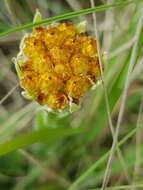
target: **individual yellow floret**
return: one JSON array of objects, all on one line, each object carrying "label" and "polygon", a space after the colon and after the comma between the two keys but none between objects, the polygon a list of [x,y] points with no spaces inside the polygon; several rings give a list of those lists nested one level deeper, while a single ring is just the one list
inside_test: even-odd
[{"label": "individual yellow floret", "polygon": [[78,76],[72,76],[74,77],[70,77],[72,78],[68,80],[65,88],[65,93],[69,95],[71,98],[79,100],[89,88],[91,85],[90,81],[86,78]]},{"label": "individual yellow floret", "polygon": [[84,56],[80,54],[75,54],[71,59],[71,63],[70,63],[74,74],[77,75],[86,75],[88,72],[90,68],[90,65],[88,60],[87,57]]},{"label": "individual yellow floret", "polygon": [[59,109],[63,109],[67,107],[68,107],[68,100],[65,94],[61,93],[57,93],[59,94],[50,94],[48,97],[47,101],[47,105],[51,108],[56,110]]}]

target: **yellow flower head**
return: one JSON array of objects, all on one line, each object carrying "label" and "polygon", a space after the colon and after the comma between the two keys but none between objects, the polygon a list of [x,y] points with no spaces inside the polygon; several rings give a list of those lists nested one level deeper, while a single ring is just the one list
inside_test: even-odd
[{"label": "yellow flower head", "polygon": [[97,52],[96,39],[80,31],[78,27],[73,24],[69,22],[59,23],[61,24],[52,25],[45,27],[38,27],[34,28],[32,32],[24,37],[21,44],[20,48],[21,50],[16,59],[16,67],[20,80],[20,85],[25,91],[25,95],[35,100],[42,105],[46,105],[50,108],[56,110],[68,108],[72,101],[73,103],[78,104],[81,98],[88,90],[91,86],[95,84],[100,74],[99,64]]}]

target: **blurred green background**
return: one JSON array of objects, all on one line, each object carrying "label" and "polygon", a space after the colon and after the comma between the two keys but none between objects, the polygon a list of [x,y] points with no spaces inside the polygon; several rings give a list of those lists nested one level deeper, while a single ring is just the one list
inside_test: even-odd
[{"label": "blurred green background", "polygon": [[[91,7],[91,0],[0,0],[0,190],[63,190],[65,189],[76,190],[100,189],[105,171],[109,151],[113,140],[109,125],[107,111],[104,96],[104,91],[101,83],[95,89],[91,89],[83,98],[81,108],[77,111],[73,113],[65,115],[62,113],[58,114],[44,111],[37,103],[26,100],[21,96],[21,88],[17,86],[18,80],[12,60],[17,54],[19,50],[19,44],[22,36],[31,29],[28,29],[2,36],[3,32],[17,27],[24,24],[31,23],[36,9],[38,8],[44,19],[53,16]],[[108,185],[111,189],[131,189],[143,189],[143,143],[142,139],[143,133],[143,114],[142,110],[143,80],[143,28],[140,23],[139,20],[143,15],[143,4],[142,0],[134,0],[130,5],[124,5],[127,0],[95,0],[95,6],[101,6],[110,3],[120,3],[121,6],[110,9],[106,6],[97,13],[97,25],[100,42],[101,51],[104,56],[104,80],[109,101],[109,105],[113,124],[115,128],[121,104],[121,97],[126,81],[128,67],[132,61],[134,65],[130,77],[130,83],[127,94],[125,106],[125,110],[120,128],[119,142],[121,139],[120,147],[121,159],[116,152],[112,165],[111,173]],[[87,15],[81,15],[69,20],[75,23],[85,20],[87,21],[87,32],[91,35],[95,36],[92,13]],[[141,30],[136,32],[140,26]],[[6,96],[9,92],[10,96]]]}]

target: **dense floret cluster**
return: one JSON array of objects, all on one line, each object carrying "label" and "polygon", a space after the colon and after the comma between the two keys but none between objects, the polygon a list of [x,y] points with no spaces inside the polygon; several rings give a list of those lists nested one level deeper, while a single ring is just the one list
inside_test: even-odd
[{"label": "dense floret cluster", "polygon": [[47,27],[40,27],[34,28],[32,32],[24,37],[21,44],[21,50],[16,59],[16,66],[20,79],[20,83],[21,87],[25,90],[26,95],[37,101],[40,105],[46,105],[50,108],[55,110],[68,108],[71,101],[72,103],[78,104],[81,98],[88,90],[91,86],[95,84],[100,74],[99,64],[97,50],[96,42],[95,38],[91,37],[84,33],[80,33],[76,26],[74,24],[66,22],[67,23],[63,23],[55,25],[51,25]]}]

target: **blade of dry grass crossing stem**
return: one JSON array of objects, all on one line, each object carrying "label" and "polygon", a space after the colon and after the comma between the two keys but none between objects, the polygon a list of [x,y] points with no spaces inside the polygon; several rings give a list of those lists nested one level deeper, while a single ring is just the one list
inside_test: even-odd
[{"label": "blade of dry grass crossing stem", "polygon": [[[82,119],[80,123],[78,124],[82,126],[84,124],[88,126],[89,126],[89,122],[92,131],[87,137],[87,143],[89,143],[95,140],[95,139],[100,133],[104,126],[106,126],[108,121],[107,114],[105,111],[105,104],[103,90],[102,85],[101,85],[97,87],[95,91],[92,91],[93,95],[91,101],[89,102],[89,107],[87,104],[88,110],[87,108],[83,116],[84,119],[85,115],[89,115],[91,117],[86,117],[86,120]],[[131,51],[130,49],[126,51],[126,54],[124,51],[124,55],[119,57],[120,58],[115,57],[111,60],[110,61],[110,67],[108,71],[106,72],[105,70],[106,89],[107,87],[108,92],[108,96],[110,105],[110,109],[112,110],[119,98],[122,91],[123,85],[124,87],[123,80],[124,76],[126,76],[126,73],[130,55]],[[131,24],[129,26],[129,33],[127,32],[124,36],[126,40],[131,39],[135,32],[136,28],[134,26],[133,28]],[[121,43],[119,45],[116,41],[113,43],[117,43],[118,44],[117,48],[120,45],[124,44],[123,39],[120,35],[119,40],[120,41],[121,39]],[[133,23],[136,17],[136,15],[131,18],[131,23]],[[134,5],[135,6],[130,6],[134,9],[133,10],[137,7]],[[101,119],[96,119],[98,118],[103,118]],[[124,7],[127,8],[129,7]]]},{"label": "blade of dry grass crossing stem", "polygon": [[114,155],[115,154],[116,146],[118,139],[119,132],[123,115],[125,107],[125,103],[130,80],[130,75],[133,69],[134,64],[136,59],[138,47],[138,42],[142,27],[143,19],[143,11],[141,8],[141,13],[139,19],[135,36],[136,36],[136,41],[133,47],[133,48],[129,65],[127,73],[127,75],[123,92],[121,100],[121,104],[119,113],[117,123],[115,134],[113,141],[113,143],[111,149],[110,155],[108,160],[107,165],[105,172],[104,179],[103,177],[102,190],[104,190],[105,189],[108,183],[108,182],[110,175],[111,166]]},{"label": "blade of dry grass crossing stem", "polygon": [[[109,103],[108,99],[107,92],[105,84],[104,76],[103,71],[102,61],[100,47],[98,34],[97,27],[96,18],[96,14],[93,13],[93,20],[95,35],[96,36],[97,48],[99,59],[99,63],[101,76],[102,84],[104,92],[104,97],[106,106],[106,110],[107,112],[109,125],[112,133],[113,135],[114,131],[113,131],[114,129],[113,128],[111,116],[110,112]],[[91,4],[91,8],[92,7],[96,6],[94,4],[94,0],[90,0]]]},{"label": "blade of dry grass crossing stem", "polygon": [[[111,132],[113,138],[114,140],[114,135],[115,133],[112,121],[110,109],[108,96],[107,94],[107,90],[106,88],[104,75],[102,65],[103,65],[101,55],[99,39],[98,32],[97,28],[98,28],[96,21],[96,13],[93,13],[93,21],[95,34],[97,43],[97,47],[99,58],[99,63],[101,75],[102,84],[103,88],[105,104],[106,108],[107,115],[108,117],[108,121]],[[122,167],[126,178],[129,184],[131,181],[130,176],[129,176],[124,159],[121,152],[119,148],[117,148],[117,154]],[[94,7],[95,6],[94,1],[95,0],[90,0],[91,3],[91,7]]]},{"label": "blade of dry grass crossing stem", "polygon": [[132,3],[136,3],[132,0],[129,0],[129,1],[113,3],[114,4],[107,4],[96,7],[84,9],[77,11],[72,12],[63,14],[61,15],[54,16],[46,19],[44,19],[40,22],[34,23],[30,23],[23,25],[20,26],[15,28],[10,29],[4,32],[0,33],[0,37],[6,36],[7,35],[11,33],[17,32],[27,29],[35,27],[33,26],[38,26],[44,24],[49,24],[53,22],[54,21],[62,21],[62,20],[74,18],[78,16],[89,14],[95,12],[99,12],[104,11],[108,9],[119,7],[123,7]]},{"label": "blade of dry grass crossing stem", "polygon": [[[113,56],[111,60],[109,60],[110,62],[110,67],[106,73],[106,71],[105,69],[106,85],[108,88],[108,95],[110,102],[110,106],[112,110],[113,106],[111,102],[111,100],[112,98],[115,106],[115,103],[118,99],[121,93],[123,86],[122,82],[123,83],[121,78],[124,78],[124,76],[120,77],[120,75],[126,75],[126,73],[127,67],[129,60],[131,50],[130,49],[122,54],[124,55],[117,58]],[[98,93],[102,95],[101,96],[95,97],[93,100],[93,105],[89,111],[90,111],[90,115],[94,115],[97,110],[97,108],[102,109],[103,114],[104,114],[103,109],[103,105],[100,106],[99,104],[101,101],[103,94],[102,89],[101,91],[100,89]],[[134,34],[136,29],[136,26],[132,27],[132,23],[135,23],[134,18],[136,18],[136,15],[134,10],[134,15],[131,20],[131,23],[129,27],[129,32],[128,32],[123,36],[128,40],[134,38]],[[119,38],[119,41],[123,41],[120,44],[120,46],[124,46],[124,43],[122,38]],[[106,124],[102,122],[98,122],[100,123],[96,125],[99,126],[97,125],[101,126]],[[116,96],[116,98],[115,99],[114,92],[116,92],[119,91]],[[121,88],[116,88],[119,86]],[[100,115],[98,112],[96,114]],[[103,121],[105,120],[107,119],[103,119]],[[137,7],[136,5],[135,7]],[[115,63],[117,64],[114,64]]]},{"label": "blade of dry grass crossing stem", "polygon": [[40,142],[51,143],[57,141],[55,140],[60,140],[60,139],[68,136],[72,136],[80,133],[85,132],[85,130],[80,128],[76,129],[66,128],[46,128],[41,130],[35,131],[33,133],[33,131],[23,135],[18,135],[20,136],[16,137],[15,138],[5,142],[2,142],[0,145],[0,156],[4,155],[10,152],[20,149],[20,148],[24,148],[33,144]]},{"label": "blade of dry grass crossing stem", "polygon": [[19,85],[19,83],[18,83],[4,96],[0,101],[0,105],[3,104],[4,101],[14,92]]},{"label": "blade of dry grass crossing stem", "polygon": [[[78,189],[79,184],[83,182],[87,178],[102,164],[107,160],[109,155],[110,155],[111,150],[110,150],[103,155],[103,156],[93,164],[80,176],[72,183],[68,190],[74,190]],[[117,151],[117,147],[121,147],[122,145],[126,143],[126,141],[130,139],[136,132],[141,126],[139,126],[137,127],[132,130],[124,137],[120,140],[115,148]]]},{"label": "blade of dry grass crossing stem", "polygon": [[19,125],[21,121],[24,120],[25,116],[27,118],[28,115],[32,113],[33,114],[37,106],[38,105],[34,103],[30,103],[30,104],[26,106],[22,109],[15,113],[10,116],[8,116],[7,120],[1,125],[0,136],[0,141],[6,140],[4,139],[8,137],[15,132],[18,126],[18,123]]}]

